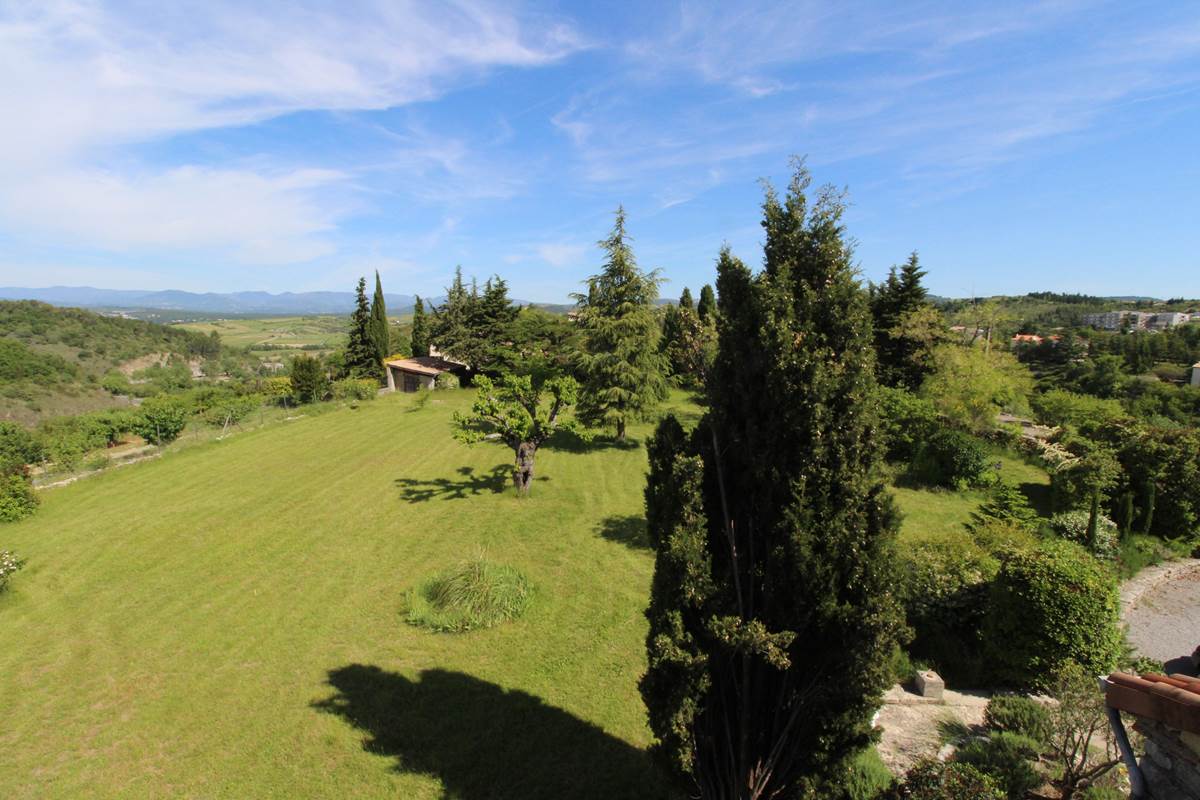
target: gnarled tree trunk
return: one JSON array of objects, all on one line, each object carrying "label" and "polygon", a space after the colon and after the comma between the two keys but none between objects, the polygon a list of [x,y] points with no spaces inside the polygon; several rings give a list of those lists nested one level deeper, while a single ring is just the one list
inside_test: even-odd
[{"label": "gnarled tree trunk", "polygon": [[530,493],[534,472],[534,460],[537,447],[535,443],[523,440],[515,449],[516,459],[513,475],[514,486],[519,495],[526,495]]}]

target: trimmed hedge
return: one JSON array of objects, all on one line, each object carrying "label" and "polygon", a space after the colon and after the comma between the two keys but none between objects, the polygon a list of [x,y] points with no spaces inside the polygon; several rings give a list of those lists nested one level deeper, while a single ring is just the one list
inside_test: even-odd
[{"label": "trimmed hedge", "polygon": [[1075,661],[1092,674],[1105,674],[1114,668],[1121,650],[1118,587],[1114,575],[1078,545],[1059,540],[1045,542],[1035,549],[1006,552],[991,589],[983,634],[988,650],[992,677],[1001,685],[1045,690],[1068,661]]}]

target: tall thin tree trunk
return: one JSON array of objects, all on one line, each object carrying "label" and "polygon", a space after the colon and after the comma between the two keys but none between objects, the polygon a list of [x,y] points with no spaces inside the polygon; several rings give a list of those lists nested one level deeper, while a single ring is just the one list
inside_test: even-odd
[{"label": "tall thin tree trunk", "polygon": [[624,441],[626,436],[626,422],[624,418],[619,418],[616,423],[616,441]]}]

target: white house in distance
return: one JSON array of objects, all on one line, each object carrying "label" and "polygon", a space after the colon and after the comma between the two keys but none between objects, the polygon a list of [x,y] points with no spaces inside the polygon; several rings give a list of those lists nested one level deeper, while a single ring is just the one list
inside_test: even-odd
[{"label": "white house in distance", "polygon": [[463,365],[434,356],[388,360],[384,362],[387,375],[387,391],[415,392],[423,388],[434,389],[438,375],[447,372],[458,374],[464,371]]}]

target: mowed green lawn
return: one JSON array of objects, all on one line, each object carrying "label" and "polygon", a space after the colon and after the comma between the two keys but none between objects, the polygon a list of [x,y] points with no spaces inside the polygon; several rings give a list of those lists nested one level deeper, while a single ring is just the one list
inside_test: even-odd
[{"label": "mowed green lawn", "polygon": [[[644,750],[650,738],[636,684],[644,668],[645,609],[653,563],[643,530],[644,448],[582,445],[569,439],[539,452],[534,495],[522,501],[507,484],[511,453],[497,444],[461,445],[450,437],[450,413],[468,407],[471,394],[436,393],[424,409],[402,394],[166,453],[162,459],[111,471],[44,494],[44,505],[33,519],[0,528],[0,548],[14,549],[30,561],[0,601],[0,798],[136,797],[649,798],[664,796],[664,786]],[[403,622],[403,592],[429,575],[479,553],[522,570],[536,586],[536,599],[526,617],[492,630],[451,636],[414,629]],[[905,539],[957,534],[982,495],[900,490]],[[1009,479],[1038,481],[1037,470],[1006,459]],[[697,411],[679,396],[672,406],[688,416]],[[641,441],[650,424],[631,432]]]},{"label": "mowed green lawn", "polygon": [[[0,529],[0,546],[20,552],[29,562],[0,604],[0,798],[153,797],[609,798],[661,796],[663,787],[644,751],[650,739],[636,685],[644,666],[644,616],[653,562],[640,527],[645,449],[571,446],[542,450],[533,497],[518,500],[507,485],[511,452],[496,444],[464,446],[450,439],[450,412],[468,406],[469,392],[436,394],[427,407],[414,411],[414,396],[399,395],[186,449],[47,492],[35,518]],[[524,618],[492,630],[456,636],[409,628],[402,619],[403,591],[430,574],[478,552],[521,569],[536,586],[536,601]]]}]

